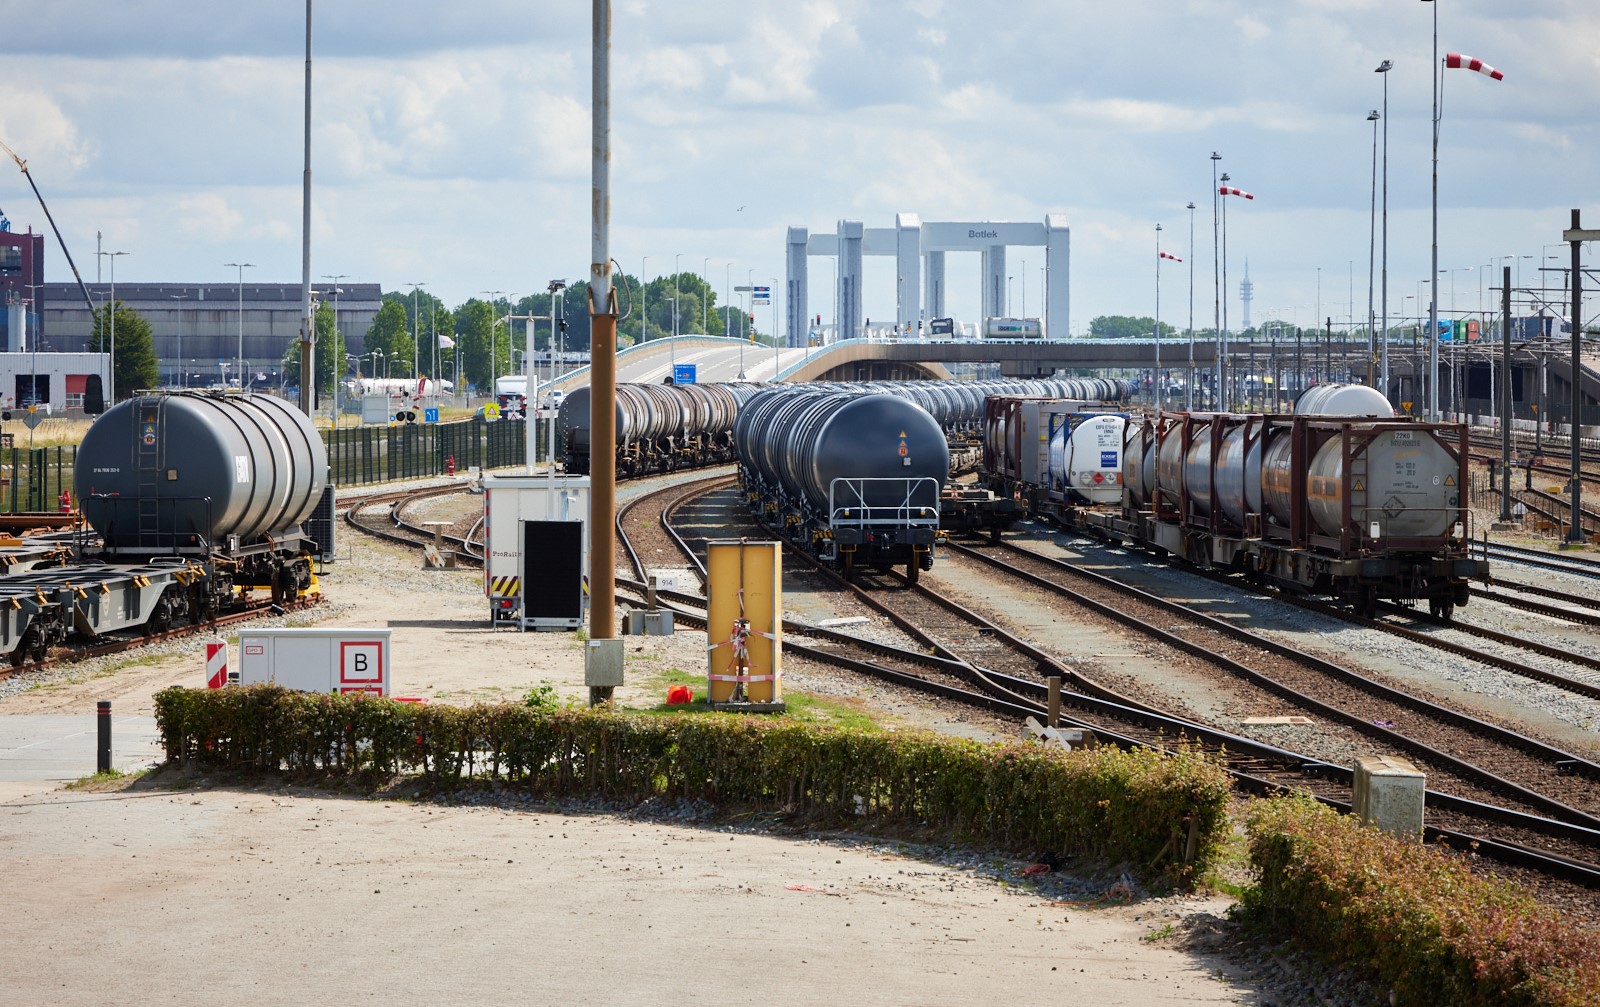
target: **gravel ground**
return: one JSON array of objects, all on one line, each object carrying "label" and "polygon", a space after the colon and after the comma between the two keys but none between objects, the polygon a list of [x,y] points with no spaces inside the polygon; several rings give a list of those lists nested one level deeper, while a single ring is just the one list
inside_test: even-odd
[{"label": "gravel ground", "polygon": [[[855,922],[878,934],[915,926],[946,926],[986,901],[1038,915],[1050,934],[1041,956],[1064,971],[1029,979],[1024,992],[997,978],[972,989],[955,982],[893,993],[858,971],[877,959],[858,950],[828,958],[835,931],[808,917],[802,941],[841,975],[861,975],[854,989],[875,999],[937,1003],[999,995],[1037,996],[1038,981],[1106,1003],[1378,1004],[1386,998],[1305,957],[1258,944],[1226,919],[1228,902],[1141,894],[1131,906],[1096,908],[1116,877],[1062,872],[1039,892],[1018,893],[1014,863],[985,852],[955,847],[909,847],[866,838],[785,834],[780,822],[723,824],[706,808],[673,806],[624,809],[577,806],[558,810],[521,807],[506,795],[458,794],[460,807],[437,808],[437,824],[476,838],[468,849],[492,847],[511,828],[517,835],[586,834],[594,850],[620,851],[639,828],[686,829],[689,842],[726,833],[753,841],[776,841],[790,852],[773,854],[792,864],[802,850],[822,853],[815,864],[844,862],[847,874],[832,880],[818,866],[813,885],[852,893],[836,925]],[[259,624],[388,625],[395,629],[397,691],[446,702],[518,698],[535,684],[550,683],[569,701],[583,698],[581,647],[570,634],[488,633],[481,572],[422,570],[414,554],[341,529],[339,556],[323,580],[328,599],[316,612]],[[1493,669],[1447,668],[1439,653],[1200,581],[1160,565],[1141,563],[1137,576],[1198,599],[1218,614],[1257,620],[1296,645],[1369,665],[1378,674],[1420,682],[1487,705],[1522,706],[1535,691]],[[416,809],[408,813],[390,840],[391,815],[367,823],[364,804],[294,792],[241,796],[229,791],[205,791],[192,800],[230,838],[262,825],[256,816],[273,812],[282,822],[280,835],[260,837],[278,860],[294,860],[286,841],[318,820],[372,830],[374,855],[344,861],[346,869],[388,888],[376,875],[392,875],[421,854],[425,861],[459,854],[434,846]],[[119,712],[140,712],[156,689],[175,682],[197,684],[203,646],[197,641],[159,645],[137,659],[109,658],[0,683],[0,714],[92,708],[92,698],[116,698]],[[1016,726],[980,715],[953,714],[922,697],[790,657],[786,659],[786,689],[821,700],[831,715],[870,710],[898,729],[928,729],[977,738],[1011,737]],[[1067,662],[1108,681],[1164,690],[1195,710],[1222,702],[1199,688],[1174,688],[1123,633],[1061,622],[1037,605],[985,597],[984,603],[1011,611],[1021,624],[1055,621]],[[668,681],[705,671],[705,634],[684,631],[670,638],[629,638],[629,685],[618,691],[623,705],[654,706]],[[635,889],[628,898],[660,898],[655,921],[714,912],[741,888],[720,856],[702,866],[680,856],[682,868],[727,876],[710,882],[705,894]],[[90,876],[105,866],[91,860],[35,859],[16,875],[19,905],[54,908],[51,878]],[[804,621],[868,614],[794,572],[785,572],[786,616]],[[164,839],[198,891],[237,882],[254,858],[201,858],[173,838]],[[1530,715],[1530,730],[1555,727],[1595,745],[1594,712],[1556,698]],[[481,509],[481,498],[445,497],[420,505],[413,517],[468,525]],[[595,973],[554,969],[555,982],[578,1001],[597,999],[588,976],[614,974],[615,961],[578,958]],[[1038,548],[1126,566],[1126,556],[1088,543],[1041,531]],[[759,991],[714,968],[699,993],[712,999],[749,999]],[[890,922],[865,915],[863,895],[882,892],[893,902],[898,892],[916,913]],[[655,948],[663,935],[631,930],[625,914],[599,910],[614,929],[607,937]],[[1304,750],[1307,730],[1299,727],[1252,726],[1248,732],[1266,742]],[[795,975],[791,984],[759,990],[762,999],[807,1003],[820,988]],[[356,892],[317,892],[313,875],[284,889],[298,903],[320,898],[340,906]],[[909,643],[899,631],[872,615],[851,632],[900,645]],[[485,867],[456,879],[468,891],[521,890],[491,876]],[[112,899],[113,908],[166,929],[173,919],[138,903]],[[1322,731],[1320,755],[1346,763],[1356,753],[1336,732]],[[592,878],[581,860],[561,859],[552,848],[540,854],[568,878]],[[470,916],[448,891],[418,888],[413,896]],[[682,474],[623,485],[623,499],[666,482],[698,477]],[[397,936],[411,928],[386,908],[377,918]],[[1134,949],[1160,953],[1127,969],[1121,956]],[[666,989],[638,978],[637,1000]],[[224,902],[223,916],[255,912],[251,905]],[[794,911],[756,904],[757,920]],[[183,828],[187,797],[172,810],[173,828]],[[1093,973],[1115,980],[1097,989],[1079,984]],[[1026,959],[1034,945],[1012,936],[1010,946]],[[1059,922],[1046,918],[1063,903],[1093,903],[1064,911]],[[592,914],[595,908],[563,902],[563,913]],[[543,888],[530,893],[523,910],[549,898]],[[233,804],[252,814],[231,825]],[[29,833],[7,821],[8,840]],[[753,878],[742,887],[761,893],[762,881]],[[51,923],[39,938],[52,940],[58,925]],[[1575,645],[1595,648],[1600,641],[1591,636]],[[1501,617],[1509,623],[1530,617],[1515,613]],[[172,930],[166,940],[187,942]]]}]

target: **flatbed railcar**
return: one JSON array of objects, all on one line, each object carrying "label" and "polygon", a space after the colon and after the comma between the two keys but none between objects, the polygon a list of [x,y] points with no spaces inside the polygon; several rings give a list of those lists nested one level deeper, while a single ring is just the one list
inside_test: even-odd
[{"label": "flatbed railcar", "polygon": [[136,395],[97,418],[79,449],[74,474],[74,493],[89,528],[26,540],[0,550],[0,656],[14,665],[44,658],[52,647],[70,639],[89,640],[108,633],[137,630],[154,634],[185,620],[198,625],[241,605],[253,589],[269,590],[275,603],[299,598],[313,589],[312,557],[319,547],[308,531],[308,521],[330,492],[326,448],[307,418],[288,403],[269,395],[194,392]]}]

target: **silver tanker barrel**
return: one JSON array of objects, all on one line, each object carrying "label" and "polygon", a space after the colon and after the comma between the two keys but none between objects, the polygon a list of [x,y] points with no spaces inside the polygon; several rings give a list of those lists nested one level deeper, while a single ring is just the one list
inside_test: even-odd
[{"label": "silver tanker barrel", "polygon": [[231,552],[299,535],[328,483],[328,457],[325,445],[307,417],[284,400],[265,394],[233,395],[192,392],[137,396],[112,407],[92,425],[78,450],[73,485],[83,513],[111,555],[205,554],[215,550]]}]

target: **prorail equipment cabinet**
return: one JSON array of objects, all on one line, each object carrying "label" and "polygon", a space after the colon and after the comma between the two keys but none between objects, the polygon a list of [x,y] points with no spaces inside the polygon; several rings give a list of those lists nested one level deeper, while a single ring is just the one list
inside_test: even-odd
[{"label": "prorail equipment cabinet", "polygon": [[588,599],[590,480],[586,477],[486,476],[484,482],[485,591],[488,598],[492,628],[514,625],[521,630],[570,630],[582,627]]},{"label": "prorail equipment cabinet", "polygon": [[392,678],[391,629],[369,628],[284,628],[240,632],[239,641],[239,681],[242,685],[273,683],[295,690],[347,694],[363,693],[384,696],[390,695]]}]

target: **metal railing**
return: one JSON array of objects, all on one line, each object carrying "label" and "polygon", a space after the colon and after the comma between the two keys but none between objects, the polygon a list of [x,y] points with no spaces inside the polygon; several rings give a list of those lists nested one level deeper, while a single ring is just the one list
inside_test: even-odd
[{"label": "metal railing", "polygon": [[867,528],[882,527],[938,526],[940,482],[929,476],[905,478],[837,478],[832,481],[829,488],[830,526],[837,528],[846,526]]}]

